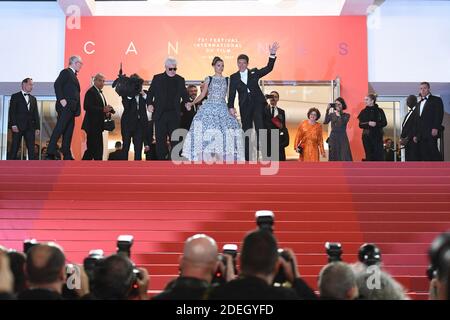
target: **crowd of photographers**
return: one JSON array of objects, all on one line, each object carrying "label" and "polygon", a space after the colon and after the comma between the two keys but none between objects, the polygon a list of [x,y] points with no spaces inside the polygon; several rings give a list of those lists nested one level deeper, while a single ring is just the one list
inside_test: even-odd
[{"label": "crowd of photographers", "polygon": [[[329,243],[325,245],[329,263],[322,268],[319,275],[317,293],[303,280],[299,272],[295,253],[289,248],[279,248],[272,229],[274,218],[272,212],[260,211],[257,215],[258,228],[245,236],[238,256],[236,245],[225,245],[221,254],[215,239],[203,234],[196,234],[186,240],[180,261],[179,276],[167,284],[164,290],[151,298],[158,300],[312,300],[320,299],[335,300],[404,300],[409,299],[403,287],[383,269],[380,249],[374,244],[363,244],[358,252],[359,262],[350,264],[341,261],[342,249],[340,243]],[[120,236],[117,243],[117,253],[104,258],[102,250],[92,250],[81,266],[67,264],[62,248],[53,243],[24,242],[24,253],[0,247],[0,299],[37,300],[81,299],[96,300],[149,300],[149,276],[146,269],[136,267],[130,258],[133,236]],[[427,272],[430,282],[429,299],[434,300],[449,300],[450,252],[450,232],[439,235],[431,246],[429,252],[430,266]]]}]

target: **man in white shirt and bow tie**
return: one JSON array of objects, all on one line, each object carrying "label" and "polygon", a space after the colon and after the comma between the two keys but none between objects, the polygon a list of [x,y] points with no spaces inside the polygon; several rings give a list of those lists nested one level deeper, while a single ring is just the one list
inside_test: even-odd
[{"label": "man in white shirt and bow tie", "polygon": [[82,125],[82,129],[87,133],[87,149],[84,154],[82,160],[102,160],[103,156],[103,128],[105,117],[110,116],[110,112],[114,109],[110,105],[109,106],[103,93],[103,89],[105,81],[105,76],[99,72],[94,78],[93,86],[85,92],[84,105],[85,114]]},{"label": "man in white shirt and bow tie", "polygon": [[[276,58],[276,53],[280,45],[276,42],[269,46],[270,55],[268,63],[266,67],[259,69],[248,69],[249,57],[244,54],[239,55],[237,59],[238,71],[230,76],[230,83],[228,105],[229,111],[231,115],[236,116],[236,110],[234,106],[234,102],[236,95],[236,91],[238,94],[239,106],[242,125],[244,132],[254,127],[257,135],[257,144],[256,148],[259,152],[259,131],[264,129],[263,117],[264,109],[266,105],[266,100],[259,86],[259,80],[273,70]],[[252,148],[246,138],[245,149],[245,159],[249,161]]]},{"label": "man in white shirt and bow tie", "polygon": [[31,93],[33,86],[33,80],[30,78],[25,78],[22,82],[22,90],[16,93],[11,96],[9,112],[9,125],[12,131],[12,143],[10,153],[10,159],[14,160],[18,159],[17,155],[23,136],[28,152],[28,160],[35,160],[34,150],[35,138],[40,132],[40,118],[36,98]]},{"label": "man in white shirt and bow tie", "polygon": [[438,148],[438,140],[442,132],[443,128],[442,124],[444,111],[443,102],[441,98],[431,94],[429,82],[422,82],[420,86],[420,94],[419,96],[420,100],[416,108],[418,123],[415,137],[412,139],[418,143],[419,155],[419,160],[424,161],[442,161],[443,159],[442,155]]}]

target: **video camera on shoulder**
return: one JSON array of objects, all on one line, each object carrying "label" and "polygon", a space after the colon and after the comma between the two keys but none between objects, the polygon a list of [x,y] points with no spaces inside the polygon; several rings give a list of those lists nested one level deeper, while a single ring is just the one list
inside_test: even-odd
[{"label": "video camera on shoulder", "polygon": [[133,74],[129,77],[122,73],[122,64],[121,62],[118,77],[114,81],[112,85],[118,95],[122,97],[134,97],[141,92],[143,87],[144,81],[139,75]]}]

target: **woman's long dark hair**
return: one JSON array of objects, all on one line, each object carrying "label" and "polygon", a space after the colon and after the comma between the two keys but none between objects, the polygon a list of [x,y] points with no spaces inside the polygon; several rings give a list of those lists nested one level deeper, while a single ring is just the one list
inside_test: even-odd
[{"label": "woman's long dark hair", "polygon": [[335,101],[339,101],[342,105],[342,110],[346,110],[347,109],[347,105],[345,101],[342,97],[337,97],[339,98],[335,99]]}]

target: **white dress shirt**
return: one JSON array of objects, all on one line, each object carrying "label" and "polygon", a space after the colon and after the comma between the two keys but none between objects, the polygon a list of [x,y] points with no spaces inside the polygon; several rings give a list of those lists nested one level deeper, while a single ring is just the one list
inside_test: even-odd
[{"label": "white dress shirt", "polygon": [[101,97],[103,101],[104,106],[105,106],[107,105],[106,100],[103,94],[100,90],[101,89],[98,89],[94,84],[94,86],[97,90]]},{"label": "white dress shirt", "polygon": [[22,89],[22,94],[24,97],[26,101],[28,110],[30,110],[30,101],[29,94],[28,94],[24,91]]},{"label": "white dress shirt", "polygon": [[420,103],[420,115],[421,117],[424,107],[425,103],[426,104],[428,97],[429,99],[430,95],[429,93],[426,97],[427,99],[423,99]]},{"label": "white dress shirt", "polygon": [[[274,108],[274,112],[273,117],[277,117],[278,115],[278,108],[276,105]],[[274,107],[270,106],[270,112],[272,115],[272,108]]]}]

